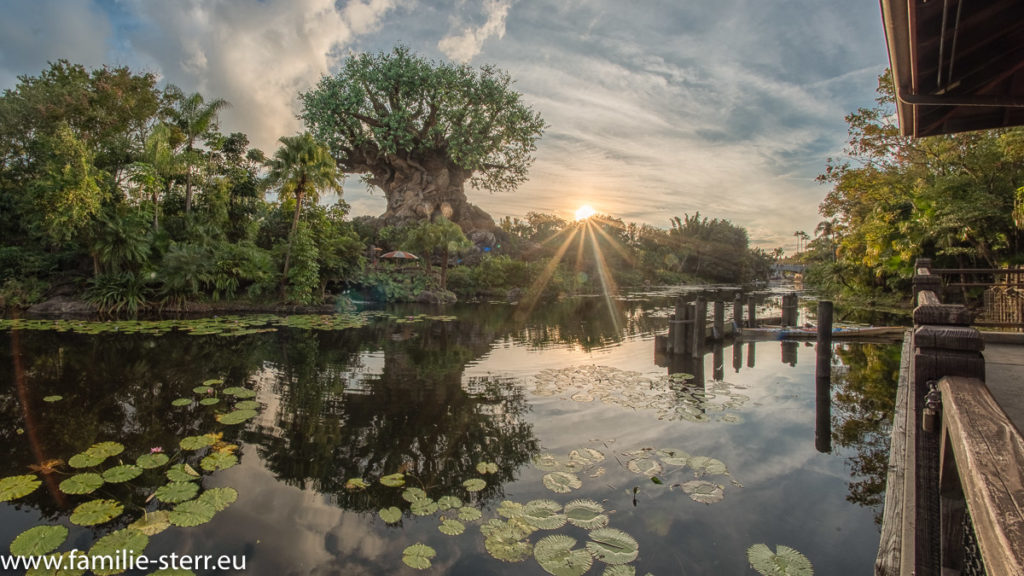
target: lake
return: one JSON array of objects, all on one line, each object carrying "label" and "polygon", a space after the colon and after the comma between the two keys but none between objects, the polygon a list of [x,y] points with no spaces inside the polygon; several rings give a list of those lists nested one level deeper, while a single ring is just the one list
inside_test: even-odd
[{"label": "lake", "polygon": [[664,297],[617,299],[581,298],[538,307],[529,313],[505,304],[466,304],[437,310],[398,308],[333,318],[225,317],[189,325],[170,322],[106,324],[31,322],[0,331],[0,473],[9,502],[0,504],[0,540],[9,543],[34,525],[64,526],[28,534],[18,544],[63,552],[127,542],[151,559],[176,555],[228,556],[248,574],[579,574],[639,575],[756,574],[746,554],[754,544],[789,547],[806,557],[819,574],[867,574],[873,569],[900,352],[898,344],[836,343],[833,357],[831,403],[816,402],[814,343],[766,341],[729,344],[696,361],[656,355],[654,335],[665,331],[672,302]]}]

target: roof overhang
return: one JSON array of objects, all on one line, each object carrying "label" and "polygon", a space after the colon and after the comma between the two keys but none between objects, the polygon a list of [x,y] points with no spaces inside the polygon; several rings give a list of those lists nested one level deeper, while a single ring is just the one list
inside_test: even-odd
[{"label": "roof overhang", "polygon": [[1024,124],[1024,0],[880,0],[891,69],[897,97],[897,108],[901,132],[905,135],[919,137]]}]

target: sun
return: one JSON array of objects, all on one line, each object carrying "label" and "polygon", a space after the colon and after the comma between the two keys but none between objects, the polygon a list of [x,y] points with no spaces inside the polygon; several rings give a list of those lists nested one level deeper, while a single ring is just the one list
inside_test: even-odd
[{"label": "sun", "polygon": [[575,210],[575,220],[580,221],[585,220],[597,213],[590,205],[584,205]]}]

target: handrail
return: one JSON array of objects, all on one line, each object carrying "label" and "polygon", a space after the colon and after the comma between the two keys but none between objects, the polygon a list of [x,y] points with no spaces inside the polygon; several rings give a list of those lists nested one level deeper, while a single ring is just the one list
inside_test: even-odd
[{"label": "handrail", "polygon": [[964,502],[988,574],[1006,576],[1024,576],[1024,549],[1020,545],[1024,540],[1024,438],[993,398],[984,382],[976,378],[946,377],[938,383],[942,401],[942,445],[940,482],[942,493],[943,568],[960,570],[964,560],[956,555],[962,549]]}]

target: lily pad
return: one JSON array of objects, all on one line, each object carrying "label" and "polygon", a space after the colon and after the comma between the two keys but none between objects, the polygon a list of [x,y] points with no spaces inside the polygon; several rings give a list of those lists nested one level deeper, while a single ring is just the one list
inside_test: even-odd
[{"label": "lily pad", "polygon": [[688,465],[693,469],[695,477],[699,478],[705,475],[723,475],[728,474],[728,470],[725,464],[719,460],[713,458],[701,456],[689,458]]},{"label": "lily pad", "polygon": [[457,520],[449,518],[443,518],[438,528],[443,534],[454,536],[462,534],[465,530],[465,525],[461,522]]},{"label": "lily pad", "polygon": [[69,531],[67,527],[56,525],[46,525],[32,527],[18,535],[10,545],[10,551],[11,555],[27,557],[44,555],[57,549],[67,538]]},{"label": "lily pad", "polygon": [[601,576],[635,576],[636,570],[634,566],[627,564],[620,564],[618,565],[611,565],[607,566]]},{"label": "lily pad", "polygon": [[69,521],[73,524],[81,526],[91,526],[101,524],[109,521],[121,515],[124,509],[122,504],[114,500],[106,499],[98,499],[96,500],[88,501],[77,506],[70,516]]},{"label": "lily pad", "polygon": [[432,548],[421,543],[418,543],[403,549],[403,562],[412,568],[422,570],[431,567],[431,559],[436,556],[436,551]]},{"label": "lily pad", "polygon": [[410,503],[414,503],[419,500],[427,498],[426,492],[420,488],[416,487],[409,487],[404,490],[402,494],[402,498]]},{"label": "lily pad", "polygon": [[193,401],[191,398],[177,398],[171,402],[171,405],[177,407],[182,407],[191,405]]},{"label": "lily pad", "polygon": [[238,425],[258,416],[258,412],[253,409],[237,409],[233,411],[223,414],[218,414],[216,417],[217,421],[225,425]]},{"label": "lily pad", "polygon": [[238,496],[238,491],[231,487],[215,487],[205,491],[199,496],[198,500],[212,506],[215,511],[221,511],[225,509],[237,500]]},{"label": "lily pad", "polygon": [[[67,551],[62,553],[55,553],[41,557],[38,568],[26,570],[25,576],[83,576],[86,572],[85,568],[79,569],[73,565],[80,560],[84,556],[79,552],[74,560],[71,557],[71,551]],[[51,568],[46,568],[47,565],[56,566],[71,567],[59,570]]]},{"label": "lily pad", "polygon": [[521,562],[530,557],[533,552],[533,545],[528,541],[516,538],[512,535],[504,533],[495,533],[486,537],[484,544],[486,549],[491,556],[499,560],[512,563]]},{"label": "lily pad", "polygon": [[396,473],[387,475],[380,478],[380,483],[385,486],[392,487],[402,487],[405,483],[405,478],[403,473]]},{"label": "lily pad", "polygon": [[724,498],[724,487],[704,480],[694,480],[681,485],[682,490],[692,499],[697,502],[708,504],[719,502]]},{"label": "lily pad", "polygon": [[212,472],[230,468],[238,464],[238,457],[234,454],[223,452],[213,452],[201,460],[200,464],[203,469]]},{"label": "lily pad", "polygon": [[209,386],[201,385],[193,388],[193,393],[201,395],[210,394],[214,392],[214,389]]},{"label": "lily pad", "polygon": [[389,524],[393,524],[399,522],[402,517],[402,511],[398,508],[394,506],[382,509],[378,513],[379,517],[385,522]]},{"label": "lily pad", "polygon": [[152,469],[157,468],[166,464],[169,462],[169,457],[163,453],[153,453],[149,454],[145,454],[138,457],[136,461],[136,465],[143,469]]},{"label": "lily pad", "polygon": [[121,454],[125,449],[124,445],[117,442],[108,441],[95,444],[89,447],[84,453],[89,454],[104,459]]},{"label": "lily pad", "polygon": [[496,463],[490,462],[481,462],[476,465],[477,471],[481,474],[494,474],[498,472],[498,467]]},{"label": "lily pad", "polygon": [[194,482],[171,482],[158,488],[155,492],[155,496],[162,502],[170,504],[174,504],[193,499],[198,492],[199,486]]},{"label": "lily pad", "polygon": [[543,569],[554,576],[580,576],[589,570],[593,562],[593,556],[586,549],[573,549],[577,542],[575,538],[562,534],[554,534],[541,539],[534,545],[534,556]]},{"label": "lily pad", "polygon": [[545,487],[557,493],[568,493],[582,486],[582,482],[576,474],[565,472],[552,472],[544,476],[542,480]]},{"label": "lily pad", "polygon": [[216,438],[207,434],[202,435],[190,436],[184,438],[179,442],[179,446],[184,450],[191,451],[196,451],[211,446],[217,442]]},{"label": "lily pad", "polygon": [[66,494],[77,495],[87,494],[92,492],[104,484],[104,479],[100,474],[92,473],[81,473],[70,477],[61,482],[59,486],[60,490]]},{"label": "lily pad", "polygon": [[[115,557],[125,553],[134,556],[141,555],[149,542],[149,536],[130,528],[126,528],[111,533],[101,538],[94,543],[89,552],[90,557],[103,556]],[[93,569],[95,576],[108,576],[124,572],[127,566],[116,568],[112,566],[105,569]]]},{"label": "lily pad", "polygon": [[234,403],[234,410],[255,410],[259,409],[261,405],[258,401],[252,400],[242,400]]},{"label": "lily pad", "polygon": [[570,461],[576,461],[588,466],[594,464],[601,462],[605,460],[605,455],[601,452],[592,448],[581,448],[583,449],[574,450],[569,453],[569,457]]},{"label": "lily pad", "polygon": [[169,519],[172,524],[183,527],[191,527],[200,525],[210,521],[217,512],[211,503],[202,501],[197,499],[179,503],[169,514]]},{"label": "lily pad", "polygon": [[673,449],[663,449],[658,451],[658,455],[663,463],[670,466],[683,466],[687,465],[690,459],[690,455],[684,451]]},{"label": "lily pad", "polygon": [[50,396],[46,396],[41,399],[45,402],[50,403],[54,403],[63,400],[63,396],[59,395],[48,395]]},{"label": "lily pad", "polygon": [[660,463],[652,458],[641,457],[630,460],[627,464],[629,470],[637,474],[649,476],[655,476],[662,473],[663,469]]},{"label": "lily pad", "polygon": [[609,564],[624,564],[635,560],[638,555],[639,545],[633,537],[623,531],[613,528],[601,528],[589,532],[590,541],[587,542],[586,547],[596,559]]},{"label": "lily pad", "polygon": [[346,490],[354,491],[357,490],[364,490],[369,487],[369,484],[364,480],[360,478],[352,478],[347,480],[344,486]]},{"label": "lily pad", "polygon": [[177,464],[169,468],[165,474],[168,479],[173,482],[187,482],[197,480],[200,478],[200,474],[191,467],[190,465],[181,463],[183,464]]},{"label": "lily pad", "polygon": [[533,458],[533,463],[536,468],[543,471],[557,471],[562,465],[554,455],[546,453],[538,455]]},{"label": "lily pad", "polygon": [[217,397],[208,397],[200,400],[198,404],[205,406],[210,406],[218,404],[221,400]]},{"label": "lily pad", "polygon": [[781,545],[777,546],[776,552],[772,552],[766,544],[756,544],[747,549],[747,556],[751,566],[759,573],[765,576],[813,576],[813,567],[808,558],[795,549]]},{"label": "lily pad", "polygon": [[103,462],[106,458],[83,452],[71,456],[68,461],[68,465],[75,469],[87,468],[97,466]]},{"label": "lily pad", "polygon": [[603,513],[604,509],[602,505],[595,501],[587,499],[578,499],[572,501],[565,505],[564,512],[568,522],[573,525],[588,530],[605,527],[609,522],[609,517]]},{"label": "lily pad", "polygon": [[452,509],[457,509],[463,507],[463,502],[457,496],[442,496],[437,502],[439,510],[444,511]]},{"label": "lily pad", "polygon": [[562,507],[560,504],[551,500],[540,499],[528,502],[524,507],[523,514],[523,520],[539,529],[548,530],[552,530],[560,528],[565,525],[567,519],[565,515],[561,513]]},{"label": "lily pad", "polygon": [[438,506],[436,502],[429,498],[425,498],[418,500],[411,505],[410,509],[412,513],[418,516],[428,516],[433,514],[438,511]]},{"label": "lily pad", "polygon": [[169,516],[169,512],[165,510],[156,510],[158,511],[148,512],[136,521],[128,525],[128,527],[148,536],[154,536],[164,531],[171,526]]},{"label": "lily pad", "polygon": [[127,482],[137,477],[142,474],[142,469],[134,464],[129,464],[112,467],[106,470],[102,474],[103,480],[109,483],[122,483]]},{"label": "lily pad", "polygon": [[483,516],[479,509],[469,506],[464,506],[458,509],[458,516],[461,521],[466,522],[478,520]]},{"label": "lily pad", "polygon": [[463,486],[467,491],[472,492],[478,492],[482,490],[486,487],[487,483],[482,479],[476,478],[472,478],[463,482]]}]

